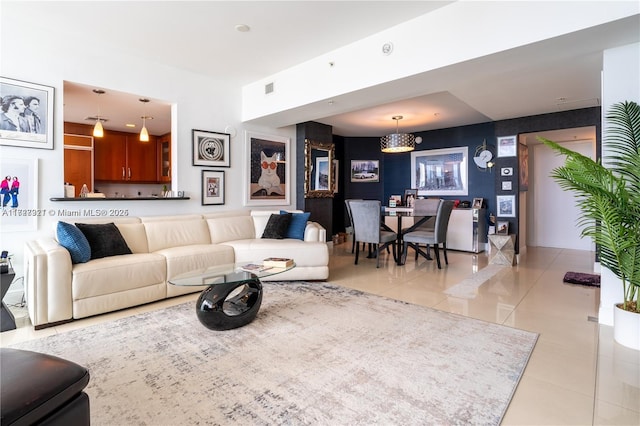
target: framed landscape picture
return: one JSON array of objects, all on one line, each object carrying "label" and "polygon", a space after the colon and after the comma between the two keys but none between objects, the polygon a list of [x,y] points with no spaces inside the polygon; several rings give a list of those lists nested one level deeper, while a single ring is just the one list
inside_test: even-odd
[{"label": "framed landscape picture", "polygon": [[420,196],[431,196],[468,195],[468,147],[456,147],[452,148],[437,149],[411,152],[411,187],[417,189]]},{"label": "framed landscape picture", "polygon": [[497,217],[515,217],[515,195],[501,195],[497,196],[497,200],[498,212]]},{"label": "framed landscape picture", "polygon": [[351,182],[379,182],[379,160],[351,160]]},{"label": "framed landscape picture", "polygon": [[517,147],[516,136],[507,136],[503,137],[497,137],[497,157],[515,157],[517,154]]},{"label": "framed landscape picture", "polygon": [[230,135],[225,133],[219,133],[193,129],[192,132],[193,154],[193,166],[222,167],[230,167]]},{"label": "framed landscape picture", "polygon": [[53,130],[54,88],[27,82],[0,77],[0,96],[2,100],[2,111],[0,115],[0,145],[6,145],[30,148],[53,149]]},{"label": "framed landscape picture", "polygon": [[245,147],[246,157],[245,161],[246,175],[245,196],[244,205],[288,205],[290,201],[290,190],[289,139],[285,137],[260,134],[247,131],[245,137]]}]

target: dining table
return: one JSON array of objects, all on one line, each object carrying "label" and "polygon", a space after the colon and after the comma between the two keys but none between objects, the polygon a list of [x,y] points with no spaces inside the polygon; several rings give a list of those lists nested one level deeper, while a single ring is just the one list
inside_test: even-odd
[{"label": "dining table", "polygon": [[[402,265],[403,245],[403,235],[407,233],[415,230],[432,217],[435,217],[436,212],[426,211],[421,211],[409,208],[397,208],[383,207],[381,212],[382,218],[381,224],[384,229],[388,231],[397,233],[396,248],[396,261],[398,265]],[[393,217],[397,218],[397,230],[395,231],[385,223],[387,217]],[[409,218],[413,218],[413,224],[403,229],[403,220]]]}]

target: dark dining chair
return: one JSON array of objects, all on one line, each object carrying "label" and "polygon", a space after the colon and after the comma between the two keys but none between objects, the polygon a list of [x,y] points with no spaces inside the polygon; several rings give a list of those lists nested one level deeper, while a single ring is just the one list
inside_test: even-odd
[{"label": "dark dining chair", "polygon": [[[418,254],[430,259],[429,249],[432,245],[436,256],[438,269],[442,269],[439,251],[439,246],[442,245],[444,255],[445,263],[448,264],[448,260],[446,246],[446,240],[449,221],[454,204],[454,200],[440,200],[435,219],[435,226],[433,231],[425,230],[418,230],[406,233],[402,236],[403,240],[403,252],[402,265],[406,260],[408,246],[412,246],[416,252],[416,259]],[[426,253],[420,248],[420,244],[427,245]]]},{"label": "dark dining chair", "polygon": [[368,243],[375,247],[376,267],[379,268],[379,255],[381,250],[392,244],[394,261],[397,261],[395,244],[398,236],[395,232],[386,231],[381,229],[381,202],[377,200],[353,200],[349,203],[351,210],[352,218],[352,222],[354,229],[355,251],[355,263],[357,266],[360,248],[359,242]]}]

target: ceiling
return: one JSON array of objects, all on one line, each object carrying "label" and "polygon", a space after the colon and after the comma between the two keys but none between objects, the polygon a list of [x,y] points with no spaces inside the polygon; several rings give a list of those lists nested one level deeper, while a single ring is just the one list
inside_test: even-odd
[{"label": "ceiling", "polygon": [[[62,31],[89,44],[104,45],[159,63],[210,75],[212,79],[247,84],[451,3],[430,1],[260,1],[254,2],[232,1],[158,2],[39,2],[31,24]],[[380,136],[396,129],[392,115],[405,115],[400,124],[401,130],[411,132],[451,127],[594,106],[600,104],[602,55],[604,49],[640,41],[637,16],[608,24],[405,79],[373,90],[393,92],[384,96],[368,96],[366,90],[336,100],[353,105],[333,114],[327,112],[326,105],[312,105],[271,117],[272,121],[259,123],[277,127],[312,120],[333,126],[333,133],[344,136]],[[104,88],[108,92],[98,98],[90,87],[65,83],[65,121],[87,122],[86,117],[100,112],[110,119],[105,128],[115,128],[131,121],[140,126],[142,115],[155,116],[147,125],[152,134],[168,133],[168,105],[154,99],[144,106],[139,102],[140,94],[126,95]],[[3,2],[3,15],[9,20],[12,8],[33,8],[34,2]],[[368,98],[395,99],[389,103],[371,103]],[[242,33],[234,28],[238,24],[247,24],[251,30]],[[114,31],[114,22],[118,22],[118,31]],[[223,57],[225,66],[218,66]],[[127,116],[117,116],[120,110]]]}]

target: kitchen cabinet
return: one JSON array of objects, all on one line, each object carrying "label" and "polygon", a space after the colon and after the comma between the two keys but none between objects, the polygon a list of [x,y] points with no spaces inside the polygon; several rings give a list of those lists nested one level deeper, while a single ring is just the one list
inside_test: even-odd
[{"label": "kitchen cabinet", "polygon": [[151,183],[158,182],[157,165],[157,140],[156,136],[150,136],[150,142],[140,142],[138,134],[130,134],[121,132],[107,131],[103,138],[95,138],[94,143],[95,173],[95,181],[101,181],[135,183]]},{"label": "kitchen cabinet", "polygon": [[75,196],[78,196],[83,184],[87,185],[89,191],[93,191],[93,174],[94,170],[93,153],[93,137],[64,133],[64,182],[68,182],[75,187]]},{"label": "kitchen cabinet", "polygon": [[158,177],[160,182],[171,182],[171,134],[166,134],[158,137],[157,149],[158,153]]}]

